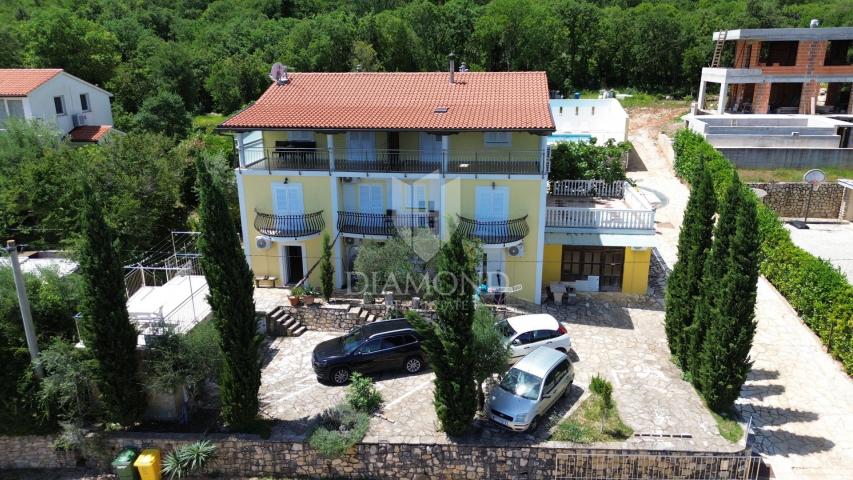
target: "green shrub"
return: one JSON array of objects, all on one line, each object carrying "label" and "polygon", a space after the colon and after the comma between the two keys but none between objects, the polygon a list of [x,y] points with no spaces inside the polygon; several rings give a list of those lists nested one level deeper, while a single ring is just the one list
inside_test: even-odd
[{"label": "green shrub", "polygon": [[612,397],[612,392],[613,388],[611,383],[598,375],[596,375],[591,379],[590,386],[590,390],[601,398],[603,405],[607,408],[611,408],[613,404]]},{"label": "green shrub", "polygon": [[180,478],[190,475],[199,471],[215,456],[216,446],[211,442],[207,440],[203,440],[184,445],[173,450],[164,456],[161,469],[162,473],[169,476],[169,479]]},{"label": "green shrub", "polygon": [[369,427],[369,414],[357,411],[348,405],[339,405],[323,412],[320,417],[320,424],[312,433],[309,439],[309,445],[323,456],[329,458],[336,458],[341,456],[351,447],[363,439]]},{"label": "green shrub", "polygon": [[355,372],[352,376],[350,384],[347,391],[346,398],[348,404],[357,411],[364,412],[370,414],[378,410],[382,403],[382,395],[377,391],[371,378],[367,377]]},{"label": "green shrub", "polygon": [[551,170],[549,176],[549,180],[585,179],[590,180],[603,180],[609,182],[627,180],[623,158],[632,148],[630,142],[615,143],[611,140],[601,146],[588,142],[561,142],[552,147]]},{"label": "green shrub", "polygon": [[[832,356],[840,360],[848,374],[853,374],[853,288],[842,273],[826,261],[812,255],[793,244],[787,231],[773,211],[759,201],[751,192],[747,192],[748,198],[757,203],[758,223],[759,227],[761,272],[788,301],[806,323],[820,338]],[[714,181],[714,189],[719,199],[723,196],[733,175],[734,166],[699,135],[684,128],[675,135],[673,146],[675,153],[675,172],[688,181],[696,163],[703,156]]]}]

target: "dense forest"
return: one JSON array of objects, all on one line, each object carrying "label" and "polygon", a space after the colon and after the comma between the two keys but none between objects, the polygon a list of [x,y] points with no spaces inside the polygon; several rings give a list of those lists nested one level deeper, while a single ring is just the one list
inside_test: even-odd
[{"label": "dense forest", "polygon": [[267,85],[268,66],[277,60],[298,71],[350,71],[360,64],[365,70],[432,71],[445,69],[447,53],[454,52],[474,70],[547,70],[551,88],[566,90],[624,87],[685,96],[695,89],[701,67],[708,63],[712,50],[711,32],[718,29],[793,26],[805,27],[815,17],[825,26],[853,25],[853,11],[848,0],[590,0],[431,0],[5,0],[0,7],[0,66],[61,67],[114,93],[117,127],[129,130],[147,115],[173,111],[230,113],[257,97]]}]

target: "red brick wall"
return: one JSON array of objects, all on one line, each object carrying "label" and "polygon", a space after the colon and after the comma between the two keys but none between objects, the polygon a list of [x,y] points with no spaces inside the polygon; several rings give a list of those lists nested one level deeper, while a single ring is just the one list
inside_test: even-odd
[{"label": "red brick wall", "polygon": [[759,114],[764,114],[768,113],[770,94],[770,83],[756,83],[753,100],[753,112]]}]

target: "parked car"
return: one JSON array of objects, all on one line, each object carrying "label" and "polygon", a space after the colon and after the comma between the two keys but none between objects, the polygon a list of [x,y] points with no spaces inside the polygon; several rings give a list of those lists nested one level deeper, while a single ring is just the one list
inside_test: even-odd
[{"label": "parked car", "polygon": [[553,316],[546,314],[533,314],[513,317],[497,322],[496,326],[505,339],[505,343],[509,346],[510,354],[510,363],[514,363],[529,353],[541,346],[547,346],[567,354],[572,347],[566,326],[556,320]]},{"label": "parked car", "polygon": [[501,382],[492,390],[487,398],[486,411],[489,419],[497,424],[514,431],[534,431],[553,404],[569,390],[573,382],[574,376],[573,366],[565,353],[548,347],[540,347],[523,358],[501,377]]},{"label": "parked car", "polygon": [[345,335],[318,344],[314,349],[312,357],[312,366],[318,378],[339,385],[347,383],[352,372],[372,373],[403,368],[407,372],[413,374],[423,370],[424,362],[420,346],[420,337],[405,319],[394,319],[367,324],[353,329]]}]

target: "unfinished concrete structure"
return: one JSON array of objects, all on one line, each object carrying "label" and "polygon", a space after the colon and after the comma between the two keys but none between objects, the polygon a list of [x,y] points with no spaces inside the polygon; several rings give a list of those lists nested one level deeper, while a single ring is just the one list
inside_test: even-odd
[{"label": "unfinished concrete structure", "polygon": [[[706,112],[724,113],[839,114],[853,114],[853,97],[850,92],[853,81],[853,27],[803,28],[750,29],[715,32],[713,36],[716,45],[711,65],[702,70],[698,100],[698,110]],[[720,95],[716,105],[706,105],[706,90],[709,83],[720,84]]]},{"label": "unfinished concrete structure", "polygon": [[831,167],[853,167],[853,123],[832,117],[815,115],[759,115],[733,114],[695,115],[691,114],[684,117],[689,129],[704,136],[706,140],[737,166],[741,168],[808,168]]}]

